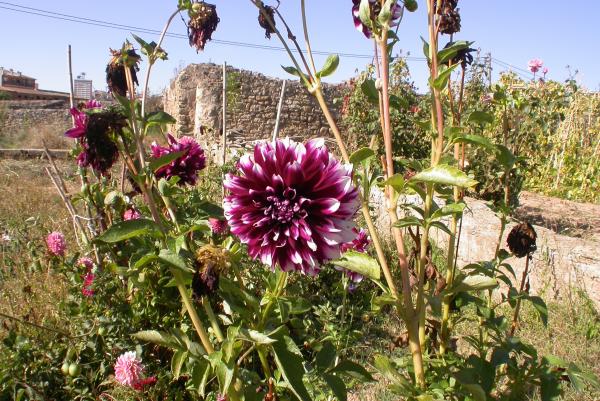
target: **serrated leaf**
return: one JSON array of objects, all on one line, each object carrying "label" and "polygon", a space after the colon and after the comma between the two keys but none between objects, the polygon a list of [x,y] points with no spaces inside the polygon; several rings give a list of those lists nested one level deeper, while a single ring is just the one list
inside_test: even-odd
[{"label": "serrated leaf", "polygon": [[364,276],[378,281],[380,277],[380,266],[376,260],[367,254],[354,251],[348,251],[343,254],[342,257],[331,262],[335,265],[342,267],[346,269],[360,274]]},{"label": "serrated leaf", "polygon": [[321,78],[324,77],[332,75],[337,69],[339,65],[340,60],[338,55],[330,55],[326,60],[324,65],[321,71],[317,72],[317,77]]},{"label": "serrated leaf", "polygon": [[364,148],[359,149],[350,155],[349,159],[350,163],[355,164],[357,164],[375,155],[375,152],[371,149],[367,147],[362,147]]},{"label": "serrated leaf", "polygon": [[478,182],[470,178],[463,172],[455,167],[442,164],[437,166],[427,169],[416,174],[411,180],[435,184],[446,185],[450,185],[465,188],[469,188],[475,186]]},{"label": "serrated leaf", "polygon": [[132,238],[144,235],[150,235],[155,237],[159,237],[163,235],[158,224],[152,220],[146,219],[137,219],[133,220],[123,221],[113,225],[102,234],[95,239],[99,241],[107,243],[117,243]]}]

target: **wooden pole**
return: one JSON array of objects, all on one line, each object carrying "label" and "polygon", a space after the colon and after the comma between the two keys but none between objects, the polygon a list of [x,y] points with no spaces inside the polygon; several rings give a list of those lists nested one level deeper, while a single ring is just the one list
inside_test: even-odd
[{"label": "wooden pole", "polygon": [[[74,86],[73,82],[72,65],[72,56],[71,45],[68,45],[68,69],[69,73],[70,93],[70,107],[73,108],[74,106]],[[74,117],[72,117],[73,121],[74,124]]]},{"label": "wooden pole", "polygon": [[283,102],[285,94],[286,84],[287,80],[283,80],[281,92],[277,110],[277,114],[273,133],[273,137],[272,140],[275,141],[278,135],[279,129],[280,120],[283,104]]},{"label": "wooden pole", "polygon": [[226,151],[227,147],[226,138],[226,122],[227,100],[227,84],[226,61],[223,64],[223,79],[222,98],[223,102],[222,103],[222,158],[223,166],[226,162]]}]

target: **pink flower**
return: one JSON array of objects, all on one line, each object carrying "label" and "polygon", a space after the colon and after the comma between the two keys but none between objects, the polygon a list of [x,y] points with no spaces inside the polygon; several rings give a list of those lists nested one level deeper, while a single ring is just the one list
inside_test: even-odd
[{"label": "pink flower", "polygon": [[533,73],[535,74],[536,73],[541,69],[543,65],[543,61],[539,59],[533,59],[529,61],[528,66],[529,70]]},{"label": "pink flower", "polygon": [[141,218],[141,214],[136,210],[132,208],[130,208],[126,210],[123,215],[123,220],[127,221],[132,220],[136,220]]},{"label": "pink flower", "polygon": [[218,235],[226,233],[228,229],[227,221],[214,218],[210,217],[208,220],[209,225],[213,234],[217,234]]},{"label": "pink flower", "polygon": [[84,105],[83,110],[74,107],[69,110],[74,119],[74,127],[70,129],[65,132],[65,136],[72,138],[80,138],[84,136],[86,132],[87,128],[88,121],[88,117],[84,110],[87,109],[101,108],[103,106],[95,100],[90,100]]},{"label": "pink flower", "polygon": [[82,257],[78,259],[77,264],[78,265],[86,268],[86,271],[91,271],[93,268],[94,263],[92,259],[88,257]]},{"label": "pink flower", "polygon": [[544,67],[542,71],[542,72],[544,76],[548,74],[549,70],[547,67]]},{"label": "pink flower", "polygon": [[63,234],[55,231],[56,232],[52,232],[47,236],[46,241],[47,246],[50,253],[56,256],[64,256],[66,248],[66,242],[65,238]]},{"label": "pink flower", "polygon": [[89,271],[84,275],[84,279],[82,289],[82,294],[87,297],[91,297],[94,295],[93,284],[95,278],[95,274],[94,274],[90,271]]},{"label": "pink flower", "polygon": [[144,368],[141,359],[137,357],[136,353],[133,351],[129,351],[119,356],[114,366],[115,376],[116,380],[122,385],[134,388],[139,385],[140,381],[141,381]]},{"label": "pink flower", "polygon": [[157,178],[165,178],[169,179],[175,176],[180,178],[179,184],[182,185],[188,184],[193,185],[196,183],[198,171],[204,169],[206,165],[206,161],[203,149],[200,146],[192,137],[184,136],[178,140],[168,133],[168,147],[159,146],[155,141],[151,146],[152,158],[158,158],[174,152],[183,152],[183,154],[171,162],[167,165],[160,168],[155,172]]},{"label": "pink flower", "polygon": [[226,395],[222,394],[219,394],[217,397],[217,401],[227,401],[227,399]]},{"label": "pink flower", "polygon": [[315,276],[324,262],[340,257],[342,244],[352,241],[355,236],[352,230],[354,224],[352,220],[359,206],[358,192],[352,182],[352,166],[342,164],[326,149],[323,139],[312,139],[304,145],[288,139],[271,142],[262,142],[255,146],[253,155],[244,155],[237,165],[240,175],[227,174],[224,185],[230,194],[224,198],[224,211],[232,233],[248,246],[250,256],[274,268],[278,266],[284,271],[298,271]]},{"label": "pink flower", "polygon": [[[356,235],[355,239],[348,243],[342,244],[341,248],[342,252],[353,251],[364,253],[368,250],[367,249],[371,242],[369,238],[366,230],[362,229],[353,228],[353,231]],[[356,284],[360,283],[364,278],[361,274],[342,268],[336,266],[336,269],[344,272],[351,282],[348,290],[352,291],[356,288]]]}]

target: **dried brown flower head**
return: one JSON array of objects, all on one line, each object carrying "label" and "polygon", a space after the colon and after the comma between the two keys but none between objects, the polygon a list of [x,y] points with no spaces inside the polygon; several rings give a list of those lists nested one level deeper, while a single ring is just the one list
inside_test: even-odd
[{"label": "dried brown flower head", "polygon": [[458,7],[458,0],[442,0],[438,8],[437,0],[434,3],[434,9],[439,18],[439,33],[450,35],[459,32],[461,28],[461,21],[460,10]]},{"label": "dried brown flower head", "polygon": [[216,7],[215,5],[202,1],[193,3],[191,10],[188,12],[190,19],[188,26],[188,34],[190,46],[195,47],[197,51],[203,50],[207,42],[211,39],[212,35],[215,31],[220,20],[217,14]]},{"label": "dried brown flower head", "polygon": [[111,54],[111,58],[106,68],[106,79],[109,90],[114,94],[118,94],[120,96],[126,96],[128,89],[125,68],[128,67],[132,77],[133,84],[138,84],[137,75],[139,68],[138,64],[141,59],[141,57],[136,53],[131,44],[126,43],[121,50],[116,50],[110,49]]},{"label": "dried brown flower head", "polygon": [[[264,11],[259,9],[259,13],[258,20],[259,24],[265,31],[265,37],[270,39],[272,33],[276,33],[274,29],[271,25],[271,23],[275,26],[275,22],[274,13],[275,11],[273,7],[269,6],[264,6]],[[265,16],[264,13],[268,14],[268,20]]]},{"label": "dried brown flower head", "polygon": [[230,265],[228,253],[225,249],[208,244],[200,248],[196,253],[196,269],[192,281],[192,289],[195,296],[199,298],[203,296],[212,294],[218,287],[219,277]]},{"label": "dried brown flower head", "polygon": [[533,253],[536,249],[536,243],[537,235],[532,225],[526,222],[517,225],[512,229],[507,238],[507,244],[511,252],[517,257],[521,258]]}]

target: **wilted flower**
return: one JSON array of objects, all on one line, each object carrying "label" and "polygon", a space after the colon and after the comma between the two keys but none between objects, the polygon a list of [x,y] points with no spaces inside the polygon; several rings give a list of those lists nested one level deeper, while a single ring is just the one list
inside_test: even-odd
[{"label": "wilted flower", "polygon": [[86,268],[86,271],[91,271],[93,268],[94,263],[92,259],[88,257],[82,257],[77,260],[77,265]]},{"label": "wilted flower", "polygon": [[[361,0],[352,0],[353,2],[352,13],[355,27],[358,31],[363,33],[367,38],[371,38],[372,34],[371,28],[364,24],[360,18],[360,6]],[[375,24],[381,11],[381,3],[377,0],[369,0],[370,16],[371,23]],[[402,16],[402,7],[396,2],[391,9],[391,17],[388,26],[393,27],[397,25]]]},{"label": "wilted flower", "polygon": [[135,209],[133,208],[129,208],[124,212],[123,216],[123,220],[127,221],[132,220],[136,220],[141,218],[141,214]]},{"label": "wilted flower", "polygon": [[[474,59],[472,52],[476,51],[476,49],[467,47],[461,49],[457,51],[455,56],[451,59],[450,64],[454,65],[460,63],[463,68],[466,68],[467,65],[471,65],[473,63]],[[455,44],[455,42],[449,42],[443,49],[449,48]]]},{"label": "wilted flower", "polygon": [[70,114],[72,115],[74,122],[74,127],[70,129],[65,132],[65,136],[76,139],[84,136],[86,132],[87,128],[88,120],[88,116],[83,110],[90,109],[99,109],[103,106],[95,100],[91,100],[77,108],[70,108]]},{"label": "wilted flower", "polygon": [[134,351],[129,351],[119,356],[114,366],[115,376],[116,380],[122,385],[134,388],[139,384],[142,379],[142,376],[144,368],[141,359],[139,359]]},{"label": "wilted flower", "polygon": [[213,234],[217,234],[218,235],[226,233],[228,229],[227,221],[211,217],[208,220],[209,225]]},{"label": "wilted flower", "polygon": [[295,270],[312,275],[317,274],[324,262],[339,257],[342,244],[352,241],[354,237],[352,219],[359,207],[358,192],[353,185],[351,166],[342,165],[326,148],[323,139],[312,139],[305,145],[286,139],[256,144],[253,155],[248,154],[242,157],[238,164],[239,176],[227,174],[224,185],[231,193],[224,199],[225,214],[232,232],[248,245],[250,256],[274,268],[278,266],[285,271]]},{"label": "wilted flower", "polygon": [[526,222],[517,225],[511,230],[507,238],[507,244],[510,250],[516,257],[521,258],[530,254],[537,249],[536,244],[537,235],[532,225]]},{"label": "wilted flower", "polygon": [[152,157],[157,158],[176,152],[183,152],[183,154],[171,162],[167,165],[160,168],[155,172],[157,178],[170,178],[176,176],[180,178],[179,185],[187,184],[194,185],[197,179],[197,172],[206,167],[206,161],[203,149],[200,146],[192,137],[184,136],[178,140],[168,133],[168,147],[164,147],[159,145],[155,142],[151,144]]},{"label": "wilted flower", "polygon": [[190,46],[194,46],[197,51],[203,50],[207,41],[211,40],[212,35],[216,29],[220,20],[217,14],[216,6],[203,1],[192,3],[192,9],[188,12],[190,19],[188,26],[188,34]]},{"label": "wilted flower", "polygon": [[107,108],[109,109],[98,110],[88,115],[87,128],[84,136],[79,140],[83,150],[77,158],[80,167],[86,167],[90,166],[96,171],[101,174],[106,174],[118,159],[119,153],[118,148],[113,137],[120,134],[126,123],[124,115],[118,110],[114,108]]},{"label": "wilted flower", "polygon": [[90,271],[88,271],[84,276],[83,280],[82,293],[83,295],[87,297],[91,297],[94,295],[93,284],[95,278],[95,274],[94,274]]},{"label": "wilted flower", "polygon": [[220,275],[228,268],[230,264],[227,250],[209,244],[200,248],[196,254],[196,270],[192,279],[192,289],[195,296],[200,297],[212,294],[217,289]]},{"label": "wilted flower", "polygon": [[[260,26],[265,30],[265,37],[270,40],[271,34],[275,33],[275,31],[269,22],[270,21],[275,27],[274,8],[270,6],[265,6],[261,1],[258,2],[264,9],[259,11],[258,21]],[[263,10],[268,16],[268,20],[263,13]]]},{"label": "wilted flower", "polygon": [[458,7],[458,0],[442,0],[438,8],[438,0],[434,0],[434,9],[439,18],[439,33],[450,35],[459,32],[461,28],[461,21],[460,10]]},{"label": "wilted flower", "polygon": [[528,67],[531,72],[535,74],[536,73],[543,67],[543,61],[539,59],[535,58],[537,59],[533,59],[528,62]]},{"label": "wilted flower", "polygon": [[63,234],[55,231],[56,232],[52,232],[47,236],[46,241],[47,246],[50,253],[56,256],[64,256],[66,248],[66,242],[65,238]]},{"label": "wilted flower", "polygon": [[126,42],[123,46],[121,50],[116,50],[110,49],[111,54],[111,58],[106,68],[106,79],[109,90],[114,94],[118,94],[120,96],[126,96],[128,89],[125,67],[129,68],[131,75],[133,84],[138,84],[137,75],[139,68],[138,64],[141,58],[135,51],[130,43]]}]

